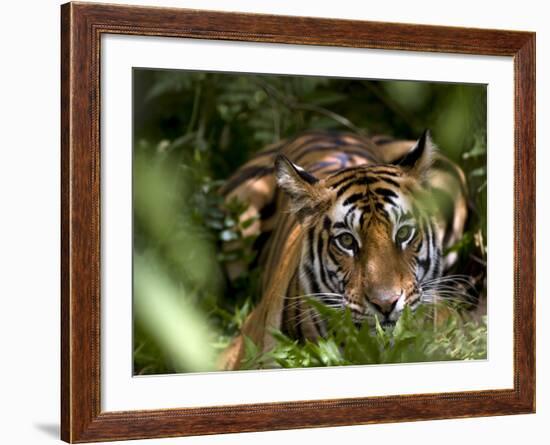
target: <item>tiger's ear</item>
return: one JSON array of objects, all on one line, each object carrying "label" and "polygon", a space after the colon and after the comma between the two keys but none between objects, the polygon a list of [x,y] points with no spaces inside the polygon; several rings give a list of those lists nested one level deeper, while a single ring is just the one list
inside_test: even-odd
[{"label": "tiger's ear", "polygon": [[323,186],[317,178],[309,173],[299,166],[293,163],[285,155],[278,155],[275,161],[275,175],[278,186],[290,197],[291,208],[291,212],[296,214],[299,220],[304,221],[306,218],[324,210],[329,202],[329,190]]},{"label": "tiger's ear", "polygon": [[431,139],[429,130],[427,128],[417,141],[406,154],[392,163],[401,167],[411,175],[421,180],[425,178],[428,171],[431,167],[435,151],[435,147]]}]

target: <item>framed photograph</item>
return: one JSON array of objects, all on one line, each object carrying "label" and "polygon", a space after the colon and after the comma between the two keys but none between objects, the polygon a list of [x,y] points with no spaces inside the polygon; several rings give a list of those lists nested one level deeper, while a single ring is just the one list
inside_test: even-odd
[{"label": "framed photograph", "polygon": [[61,437],[70,443],[529,413],[535,412],[535,33],[525,32],[110,5],[68,3],[62,6],[62,242]]}]

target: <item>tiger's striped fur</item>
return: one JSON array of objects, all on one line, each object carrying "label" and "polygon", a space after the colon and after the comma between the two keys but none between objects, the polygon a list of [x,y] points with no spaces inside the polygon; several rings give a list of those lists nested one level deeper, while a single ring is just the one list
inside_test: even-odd
[{"label": "tiger's striped fur", "polygon": [[[259,153],[230,178],[222,191],[228,201],[235,198],[248,204],[240,221],[256,221],[244,230],[245,234],[258,236],[256,246],[259,264],[262,270],[262,293],[260,302],[247,319],[239,336],[224,355],[224,369],[237,369],[243,354],[243,334],[249,337],[265,352],[274,344],[268,329],[276,328],[297,339],[315,339],[327,333],[324,323],[304,300],[306,296],[317,298],[330,306],[349,307],[357,323],[373,322],[375,315],[384,323],[395,323],[406,304],[413,308],[425,301],[433,301],[437,296],[430,293],[430,286],[456,261],[456,254],[442,255],[443,251],[461,238],[467,215],[465,178],[460,168],[436,151],[427,131],[418,141],[397,141],[382,137],[369,139],[355,134],[332,132],[309,132],[270,147]],[[242,264],[235,263],[227,268],[231,278],[242,272]]]}]

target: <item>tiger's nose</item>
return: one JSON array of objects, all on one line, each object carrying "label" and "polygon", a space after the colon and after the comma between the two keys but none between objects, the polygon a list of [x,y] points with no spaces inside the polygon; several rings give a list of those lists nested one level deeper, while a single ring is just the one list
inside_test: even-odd
[{"label": "tiger's nose", "polygon": [[385,316],[388,316],[394,309],[401,295],[402,294],[398,294],[388,295],[380,295],[382,296],[371,297],[370,300],[371,304],[381,313]]}]

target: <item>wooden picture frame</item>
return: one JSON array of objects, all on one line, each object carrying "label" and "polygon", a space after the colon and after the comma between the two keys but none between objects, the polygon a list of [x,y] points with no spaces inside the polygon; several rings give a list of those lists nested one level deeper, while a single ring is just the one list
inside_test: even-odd
[{"label": "wooden picture frame", "polygon": [[[332,426],[434,419],[533,413],[535,406],[535,33],[524,32],[264,15],[96,4],[68,3],[61,7],[61,72],[62,147],[61,170],[62,227],[61,262],[61,438],[69,443]],[[100,288],[100,72],[101,38],[102,34],[119,34],[259,42],[502,56],[513,56],[515,77],[514,304],[514,389],[323,400],[124,412],[102,412],[100,400]]]}]

